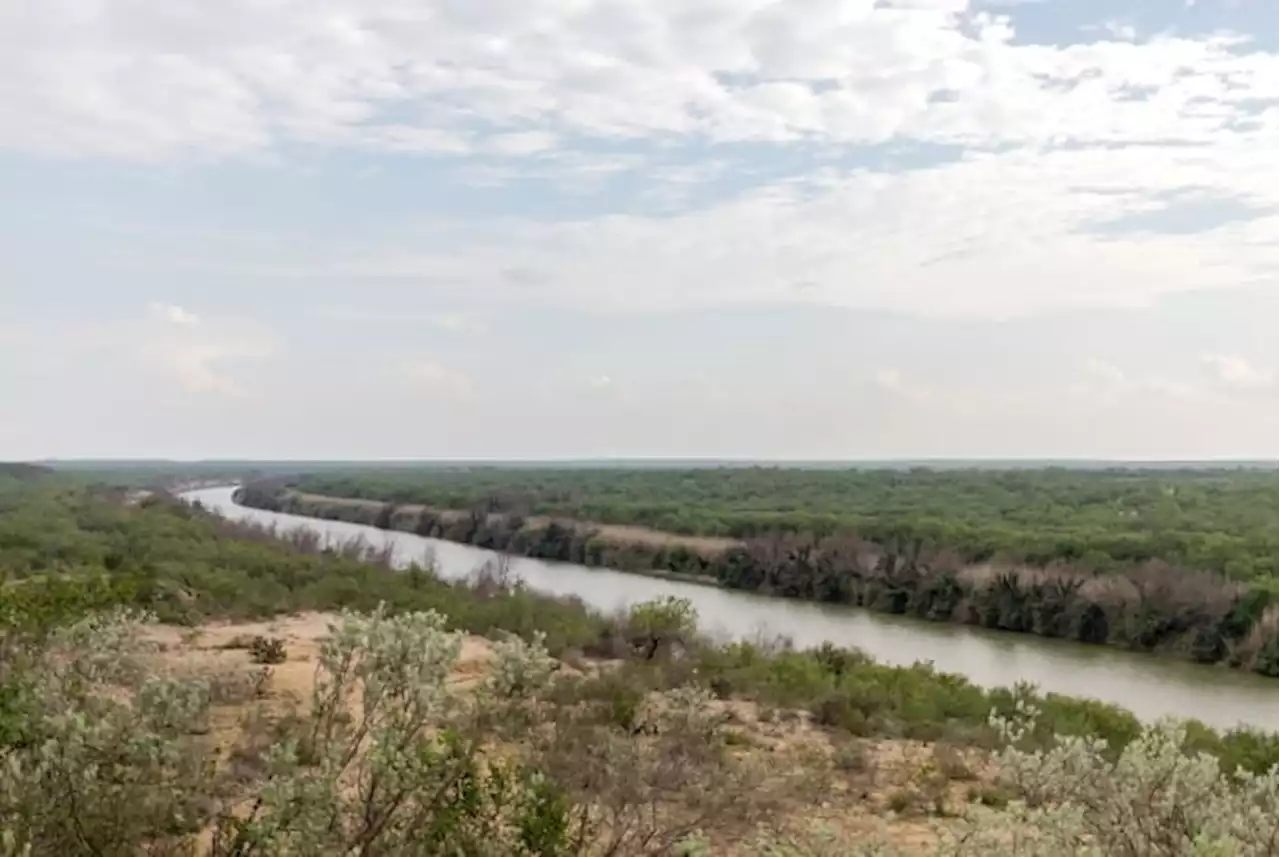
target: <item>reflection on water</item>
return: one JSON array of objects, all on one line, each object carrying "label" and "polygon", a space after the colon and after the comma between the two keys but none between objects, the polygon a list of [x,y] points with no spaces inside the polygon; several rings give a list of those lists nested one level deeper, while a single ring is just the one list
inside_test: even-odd
[{"label": "reflection on water", "polygon": [[[1163,716],[1193,717],[1220,728],[1242,723],[1274,730],[1277,722],[1278,685],[1275,680],[1231,670],[1033,636],[889,616],[846,607],[782,599],[602,569],[513,557],[509,567],[531,588],[551,594],[576,596],[597,610],[610,611],[667,593],[692,600],[705,631],[726,638],[790,637],[799,647],[826,643],[860,648],[881,662],[904,665],[930,660],[939,670],[961,674],[978,684],[994,687],[1026,680],[1047,691],[1102,700],[1123,706],[1148,721]],[[291,528],[302,525],[337,540],[362,536],[376,545],[392,544],[398,564],[421,561],[428,550],[433,552],[442,577],[458,578],[470,573],[493,554],[477,548],[344,522],[320,520],[236,506],[231,499],[232,487],[197,490],[184,495],[226,516]]]}]

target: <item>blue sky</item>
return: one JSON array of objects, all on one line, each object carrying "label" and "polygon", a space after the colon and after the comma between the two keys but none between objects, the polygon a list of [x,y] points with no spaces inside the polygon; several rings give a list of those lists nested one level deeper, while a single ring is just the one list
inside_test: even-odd
[{"label": "blue sky", "polygon": [[719,456],[814,458],[1020,456],[1152,458],[1275,457],[1277,450],[1278,5],[1257,0],[1000,2],[833,0],[534,0],[530,2],[357,0],[148,4],[49,0],[0,10],[0,459],[52,456],[416,457]]}]

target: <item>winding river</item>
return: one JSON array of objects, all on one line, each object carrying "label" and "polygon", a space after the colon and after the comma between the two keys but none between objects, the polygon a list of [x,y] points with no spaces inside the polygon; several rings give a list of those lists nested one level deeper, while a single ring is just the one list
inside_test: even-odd
[{"label": "winding river", "polygon": [[[574,595],[603,612],[669,593],[688,598],[697,609],[703,630],[728,639],[786,635],[802,648],[827,642],[860,648],[881,662],[902,665],[931,660],[938,670],[960,674],[985,687],[1028,681],[1046,691],[1098,699],[1125,707],[1147,721],[1166,716],[1198,719],[1219,729],[1245,724],[1275,731],[1280,690],[1276,680],[1237,671],[1058,640],[878,614],[852,608],[783,599],[603,569],[511,557],[511,569],[531,588],[555,595]],[[463,578],[493,554],[475,547],[344,522],[315,519],[243,507],[232,502],[233,487],[217,487],[189,491],[182,496],[229,518],[247,519],[288,529],[304,526],[336,541],[362,536],[375,545],[393,544],[397,563],[406,565],[433,550],[442,577]]]}]

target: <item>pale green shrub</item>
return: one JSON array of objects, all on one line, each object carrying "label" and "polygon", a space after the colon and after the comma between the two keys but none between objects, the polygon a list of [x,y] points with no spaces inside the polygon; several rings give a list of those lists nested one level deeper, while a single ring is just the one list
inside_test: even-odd
[{"label": "pale green shrub", "polygon": [[459,692],[448,681],[461,653],[462,635],[445,630],[445,619],[434,611],[390,616],[380,611],[368,616],[345,614],[321,647],[309,726],[302,738],[271,747],[267,758],[270,772],[248,817],[225,817],[220,824],[213,852],[240,857],[363,853],[432,855],[437,854],[509,855],[558,853],[564,825],[560,796],[546,779],[515,761],[484,753],[486,742],[523,718],[538,694],[548,686],[554,663],[540,645],[510,639],[497,645],[494,666],[480,688]]},{"label": "pale green shrub", "polygon": [[778,794],[800,794],[792,782],[769,783],[764,769],[736,759],[727,746],[724,721],[703,691],[686,688],[642,697],[632,729],[619,727],[608,703],[587,700],[594,678],[557,679],[558,665],[541,644],[512,637],[495,643],[489,670],[476,687],[451,683],[464,640],[434,611],[390,616],[380,610],[370,615],[344,614],[321,646],[307,716],[272,715],[261,705],[250,712],[240,746],[219,749],[208,732],[210,685],[200,677],[148,676],[145,656],[153,653],[141,634],[148,617],[121,614],[85,619],[33,647],[24,663],[21,739],[0,747],[0,857],[59,855],[201,855],[207,857],[316,857],[351,854],[491,857],[665,854],[703,825],[722,831],[740,830],[772,809]]},{"label": "pale green shrub", "polygon": [[[934,854],[992,857],[1264,857],[1277,854],[1277,768],[1263,775],[1223,776],[1217,759],[1207,754],[1187,755],[1184,728],[1170,721],[1152,725],[1114,757],[1101,740],[1062,736],[1048,750],[1020,750],[1019,741],[1033,728],[1038,711],[1023,707],[1014,721],[992,719],[1009,744],[997,757],[1002,783],[1015,797],[1003,811],[971,806],[961,822],[935,822],[939,844]],[[864,843],[836,843],[826,836],[761,840],[756,851],[769,857],[822,857],[841,855],[906,857],[883,841]]]},{"label": "pale green shrub", "polygon": [[184,853],[179,843],[208,815],[205,800],[214,792],[211,762],[192,737],[203,731],[209,702],[209,686],[202,680],[147,675],[138,656],[147,650],[139,634],[149,617],[121,612],[88,618],[53,633],[40,650],[31,652],[22,675],[11,677],[24,686],[20,743],[0,750],[0,854],[131,854],[144,843],[152,854]]},{"label": "pale green shrub", "polygon": [[686,645],[693,641],[697,633],[697,613],[688,599],[671,596],[665,596],[633,606],[627,613],[624,631],[630,643],[648,660],[670,652],[674,647]]}]

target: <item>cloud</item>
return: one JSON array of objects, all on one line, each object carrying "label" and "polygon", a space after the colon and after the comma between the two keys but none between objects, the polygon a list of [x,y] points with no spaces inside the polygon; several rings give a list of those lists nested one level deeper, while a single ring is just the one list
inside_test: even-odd
[{"label": "cloud", "polygon": [[[819,168],[808,174],[750,187],[725,199],[673,213],[624,214],[550,222],[514,217],[479,223],[424,223],[399,246],[376,241],[339,248],[316,248],[311,275],[318,278],[442,279],[431,288],[443,299],[465,300],[480,292],[524,305],[554,303],[620,312],[782,301],[990,318],[1092,306],[1145,306],[1165,295],[1274,281],[1277,269],[1275,241],[1280,174],[1274,153],[1251,138],[1222,144],[1221,157],[1181,146],[984,153],[904,172]],[[1272,212],[1251,220],[1207,221],[1172,232],[1108,232],[1106,225],[1123,212],[1148,210],[1174,194],[1188,194],[1210,185]],[[515,278],[514,271],[539,273]]]},{"label": "cloud", "polygon": [[428,314],[424,319],[428,324],[450,332],[478,334],[486,332],[489,328],[484,321],[464,313],[446,312]]},{"label": "cloud", "polygon": [[372,309],[357,305],[334,305],[314,308],[312,312],[318,317],[327,320],[337,320],[347,324],[383,325],[388,327],[423,326],[458,334],[482,334],[490,329],[485,319],[474,313],[454,311],[435,311],[414,309],[407,307],[400,309]]},{"label": "cloud", "polygon": [[1092,357],[1078,364],[1075,380],[1068,386],[1067,391],[1077,396],[1108,403],[1123,401],[1125,397],[1144,392],[1172,393],[1181,386],[1167,380],[1136,377],[1108,360]]},{"label": "cloud", "polygon": [[1135,37],[1113,21],[1055,44],[1018,39],[1018,8],[999,12],[962,2],[829,3],[699,0],[673,6],[629,0],[508,4],[332,0],[321,17],[307,4],[176,0],[162,5],[50,1],[0,11],[10,50],[0,53],[0,147],[41,156],[191,162],[321,150],[441,155],[451,189],[466,197],[537,180],[532,197],[501,197],[531,214],[491,218],[416,218],[397,239],[342,237],[283,244],[272,261],[217,257],[230,275],[380,280],[420,278],[453,299],[490,296],[625,312],[780,300],[963,316],[1002,317],[1087,306],[1143,306],[1171,293],[1233,287],[1275,279],[1280,79],[1273,54],[1235,33]]},{"label": "cloud", "polygon": [[219,365],[224,362],[265,356],[263,352],[255,349],[247,349],[233,345],[196,344],[144,349],[144,354],[154,358],[157,368],[174,379],[188,392],[200,394],[207,393],[232,396],[243,396],[247,391],[233,376],[221,370]]},{"label": "cloud", "polygon": [[[48,0],[0,6],[0,147],[15,200],[4,253],[17,286],[0,295],[0,314],[35,330],[0,329],[0,400],[29,402],[23,413],[47,414],[55,387],[16,367],[30,363],[59,378],[57,401],[106,396],[115,378],[137,399],[124,445],[141,445],[157,412],[184,438],[198,408],[256,415],[217,428],[255,444],[269,421],[289,452],[322,413],[339,447],[360,432],[356,412],[405,406],[424,416],[400,436],[409,451],[436,424],[434,442],[571,454],[575,447],[691,450],[752,448],[797,452],[1046,449],[1269,449],[1274,442],[1274,309],[1238,311],[1235,295],[1275,292],[1280,201],[1280,83],[1272,33],[1210,32],[1204,21],[1233,22],[1224,10],[1068,5],[1071,0],[845,0],[531,1],[349,0],[205,3]],[[885,406],[884,422],[865,419],[868,406],[921,401],[944,418],[915,422],[920,407]],[[514,409],[532,415],[514,440],[505,424]],[[338,386],[363,407],[329,401]],[[441,398],[467,404],[431,413]]]},{"label": "cloud", "polygon": [[1099,25],[1093,25],[1085,28],[1087,32],[1101,31],[1120,41],[1129,42],[1135,42],[1137,34],[1136,29],[1131,23],[1112,20]]},{"label": "cloud", "polygon": [[1179,400],[1203,399],[1207,392],[1190,381],[1159,375],[1139,375],[1126,371],[1107,361],[1091,358],[1081,366],[1079,378],[1068,386],[1068,392],[1096,400],[1111,403],[1121,402],[1128,398],[1142,397]]},{"label": "cloud", "polygon": [[249,387],[235,374],[234,367],[241,362],[259,362],[274,355],[274,346],[268,337],[248,330],[241,324],[220,320],[208,325],[179,306],[154,303],[149,306],[150,322],[140,327],[126,325],[103,329],[97,338],[97,347],[108,352],[121,350],[128,354],[147,371],[157,373],[177,383],[181,389],[191,394],[242,397],[249,393]]},{"label": "cloud", "polygon": [[1201,357],[1201,364],[1208,374],[1214,384],[1229,391],[1249,393],[1266,392],[1275,396],[1279,382],[1275,371],[1267,372],[1260,370],[1238,355],[1208,354]]},{"label": "cloud", "polygon": [[926,386],[911,382],[904,378],[901,372],[895,368],[879,368],[873,374],[873,380],[878,387],[900,398],[917,403],[925,403],[935,399],[935,392]]},{"label": "cloud", "polygon": [[1126,377],[1123,371],[1109,362],[1095,358],[1091,358],[1083,364],[1083,374],[1091,381],[1101,387],[1109,389],[1119,387],[1125,383]]},{"label": "cloud", "polygon": [[472,398],[476,391],[474,381],[468,374],[431,360],[422,360],[413,363],[407,368],[406,375],[408,380],[415,388],[460,399]]},{"label": "cloud", "polygon": [[[875,143],[901,138],[972,144],[1210,140],[1230,122],[1251,113],[1245,102],[1276,97],[1274,59],[1231,34],[1194,39],[1164,35],[1136,44],[1111,39],[1075,45],[1021,44],[1011,17],[956,1],[907,3],[692,0],[675,6],[632,0],[589,0],[570,6],[550,0],[511,4],[332,0],[320,16],[309,3],[181,0],[158,4],[47,2],[7,6],[0,16],[7,48],[0,56],[0,145],[28,152],[144,159],[255,154],[291,143],[428,152],[491,151],[512,155],[542,153],[564,136],[611,141],[672,137],[719,142]],[[1120,97],[1134,85],[1151,91],[1145,100]]]},{"label": "cloud", "polygon": [[148,307],[152,316],[163,320],[171,324],[182,326],[191,326],[199,323],[199,319],[195,314],[191,313],[176,305],[154,302]]}]

